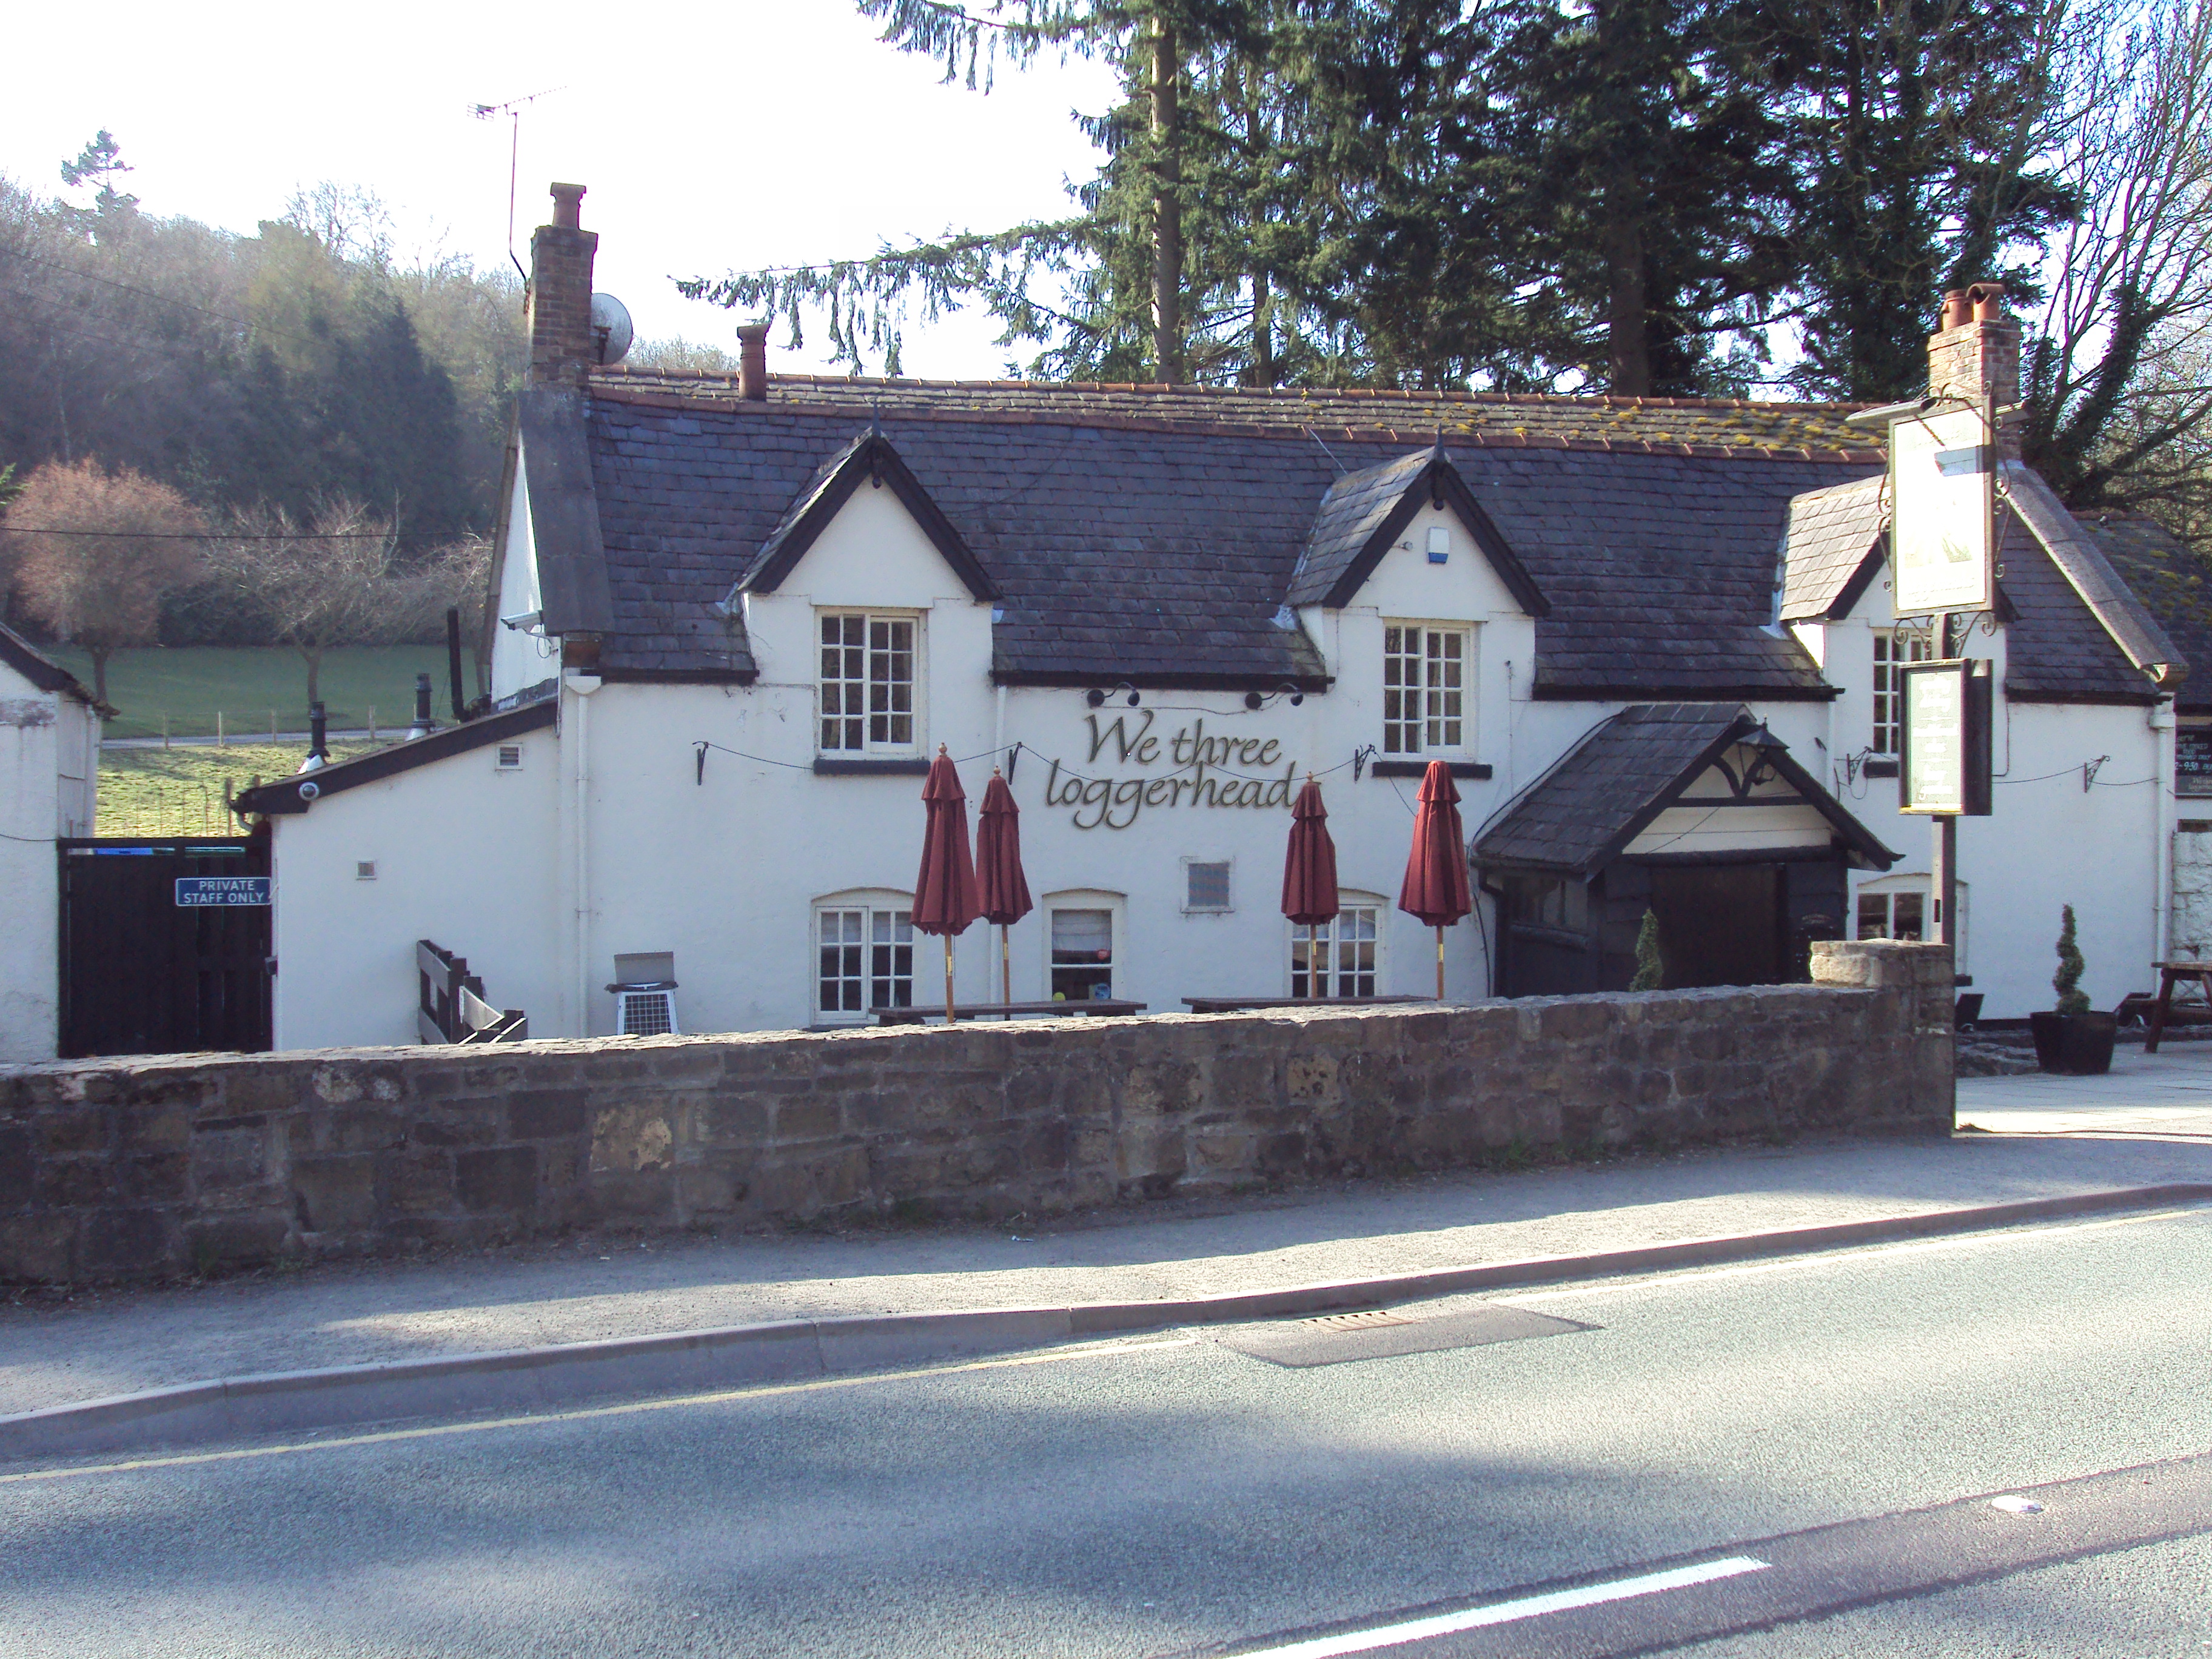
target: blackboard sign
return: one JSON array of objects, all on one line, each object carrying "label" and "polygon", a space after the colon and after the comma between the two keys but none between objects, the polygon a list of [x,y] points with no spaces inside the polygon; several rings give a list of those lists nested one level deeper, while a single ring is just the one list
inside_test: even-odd
[{"label": "blackboard sign", "polygon": [[2203,796],[2212,795],[2212,726],[2184,726],[2177,729],[2177,793],[2183,795]]},{"label": "blackboard sign", "polygon": [[1904,689],[1900,812],[1938,816],[1988,816],[1991,811],[1990,672],[1987,661],[1951,659],[1909,664],[1899,672]]}]

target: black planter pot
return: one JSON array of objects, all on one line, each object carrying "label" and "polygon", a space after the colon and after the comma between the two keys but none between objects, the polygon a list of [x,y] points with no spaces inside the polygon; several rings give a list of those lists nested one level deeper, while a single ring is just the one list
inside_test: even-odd
[{"label": "black planter pot", "polygon": [[2118,1026],[2116,1016],[2099,1012],[2072,1015],[2039,1011],[2029,1016],[2039,1065],[2044,1072],[2077,1075],[2097,1075],[2109,1072]]}]

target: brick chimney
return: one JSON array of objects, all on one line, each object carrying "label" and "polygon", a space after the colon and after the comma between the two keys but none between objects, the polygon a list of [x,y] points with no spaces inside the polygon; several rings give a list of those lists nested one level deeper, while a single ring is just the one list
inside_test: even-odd
[{"label": "brick chimney", "polygon": [[580,203],[586,186],[556,182],[550,187],[554,204],[553,223],[537,228],[532,238],[532,266],[526,313],[531,349],[530,383],[580,385],[589,368],[598,361],[598,343],[590,325],[590,307],[597,235],[580,228]]},{"label": "brick chimney", "polygon": [[[2000,410],[2020,402],[2021,333],[2018,323],[2006,312],[2002,284],[1988,281],[1945,295],[1941,327],[1928,341],[1930,396],[1979,400],[1988,396]],[[2000,447],[2008,457],[2018,457],[2017,416],[2000,419]]]},{"label": "brick chimney", "polygon": [[771,325],[767,323],[738,325],[735,331],[740,342],[739,393],[741,400],[764,401],[768,396],[767,337]]}]

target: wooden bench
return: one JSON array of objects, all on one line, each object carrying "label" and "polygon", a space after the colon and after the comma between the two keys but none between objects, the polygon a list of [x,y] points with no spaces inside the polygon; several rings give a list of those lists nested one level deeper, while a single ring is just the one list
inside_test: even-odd
[{"label": "wooden bench", "polygon": [[2212,963],[2192,961],[2172,961],[2156,963],[2160,972],[2160,986],[2156,1000],[2150,1009],[2145,1054],[2156,1052],[2166,1026],[2173,1014],[2173,993],[2178,983],[2185,981],[2196,984],[2206,1000],[2204,1005],[2194,1006],[2185,1004],[2181,1017],[2188,1023],[2199,1023],[2212,1017]]},{"label": "wooden bench", "polygon": [[[956,1005],[954,1012],[957,1020],[997,1018],[1002,1019],[1062,1017],[1103,1017],[1132,1015],[1145,1012],[1147,1003],[1121,1000],[1068,1000],[1007,1004]],[[879,1026],[923,1024],[933,1019],[943,1020],[944,1008],[922,1006],[901,1008],[884,1008],[872,1011]]]}]

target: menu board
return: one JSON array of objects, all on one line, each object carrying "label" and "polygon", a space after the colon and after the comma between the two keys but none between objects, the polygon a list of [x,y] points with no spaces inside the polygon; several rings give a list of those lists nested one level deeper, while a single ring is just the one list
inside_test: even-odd
[{"label": "menu board", "polygon": [[2194,796],[2212,796],[2212,726],[2180,726],[2176,732],[2176,787],[2178,794]]},{"label": "menu board", "polygon": [[1949,816],[1985,816],[1990,811],[1990,674],[1988,662],[1954,659],[1907,665],[1899,672],[1904,689],[1900,811],[1905,813]]}]

